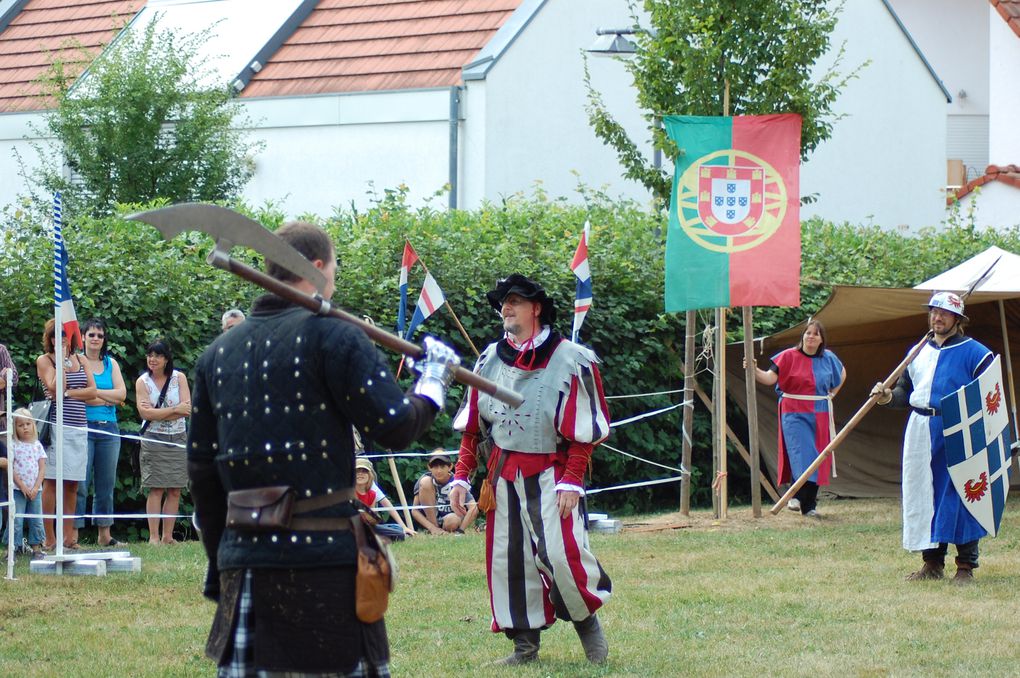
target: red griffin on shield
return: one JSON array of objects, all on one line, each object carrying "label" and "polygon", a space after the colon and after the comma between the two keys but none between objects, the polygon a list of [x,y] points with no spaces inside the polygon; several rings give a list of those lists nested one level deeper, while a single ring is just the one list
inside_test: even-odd
[{"label": "red griffin on shield", "polygon": [[995,415],[997,412],[1001,404],[1002,396],[999,384],[996,382],[994,393],[990,392],[985,395],[985,402],[987,411],[991,415]]},{"label": "red griffin on shield", "polygon": [[988,487],[987,472],[982,472],[979,477],[981,479],[976,483],[972,480],[968,480],[965,484],[965,490],[967,501],[970,502],[979,501],[984,495]]}]

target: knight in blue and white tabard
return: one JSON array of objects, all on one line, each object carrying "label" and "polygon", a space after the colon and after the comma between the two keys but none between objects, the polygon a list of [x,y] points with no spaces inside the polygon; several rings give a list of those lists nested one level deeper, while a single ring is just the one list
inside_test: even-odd
[{"label": "knight in blue and white tabard", "polygon": [[993,353],[979,342],[964,335],[963,324],[967,322],[963,301],[958,295],[948,292],[937,292],[930,298],[928,319],[933,335],[891,390],[887,389],[878,402],[911,409],[904,438],[902,469],[903,545],[906,550],[922,552],[923,564],[921,569],[907,576],[908,580],[941,579],[944,575],[944,564],[949,544],[955,544],[957,550],[955,583],[968,583],[973,580],[973,571],[978,565],[978,542],[988,533],[966,509],[953,485],[948,471],[940,405],[943,397],[956,391],[976,378],[993,360]]}]

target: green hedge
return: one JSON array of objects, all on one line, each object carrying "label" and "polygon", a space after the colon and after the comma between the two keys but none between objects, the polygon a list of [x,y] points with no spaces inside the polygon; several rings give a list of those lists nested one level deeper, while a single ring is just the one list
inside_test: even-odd
[{"label": "green hedge", "polygon": [[[585,219],[592,220],[590,260],[596,294],[581,337],[602,356],[604,382],[609,396],[668,390],[682,386],[677,356],[683,354],[683,317],[662,314],[664,218],[629,202],[612,202],[597,192],[583,191],[585,205],[571,205],[539,195],[529,199],[516,198],[467,212],[408,207],[403,189],[385,192],[369,210],[344,209],[326,218],[305,216],[325,226],[336,242],[340,260],[336,301],[392,330],[398,301],[397,272],[405,237],[410,240],[438,282],[478,349],[498,337],[499,321],[483,297],[496,278],[516,271],[541,279],[558,303],[560,331],[570,331],[574,280],[569,264]],[[138,429],[132,383],[144,366],[144,345],[156,336],[165,336],[174,348],[178,366],[189,372],[206,344],[218,334],[220,313],[233,306],[246,308],[259,290],[204,263],[212,242],[196,233],[165,242],[154,229],[116,217],[99,220],[71,218],[64,231],[70,258],[69,272],[80,320],[96,315],[108,320],[111,345],[129,384],[129,401],[119,414],[124,430]],[[1020,231],[991,232],[959,224],[914,235],[811,220],[803,224],[802,308],[796,309],[755,309],[755,333],[760,336],[793,325],[825,303],[831,284],[908,286],[932,276],[993,244],[1020,252]],[[0,340],[8,346],[23,376],[18,395],[19,403],[30,399],[43,324],[50,313],[52,253],[47,224],[34,223],[25,213],[9,214],[0,245],[7,268],[0,304]],[[680,458],[679,410],[616,429],[608,442],[616,447],[674,467]],[[640,511],[678,506],[678,483],[599,495],[593,502],[601,510]],[[601,448],[595,455],[591,486],[600,487],[671,474]],[[711,503],[706,480],[711,471],[710,418],[698,404],[694,427],[694,505]],[[140,510],[143,498],[130,475],[125,444],[115,500],[118,512]],[[469,363],[471,352],[448,312],[441,309],[422,329],[451,341]],[[449,420],[462,391],[454,386],[447,411],[419,446],[457,448]],[[611,401],[613,418],[617,420],[679,401],[678,395]],[[738,502],[749,498],[749,477],[743,463],[731,463],[731,491]],[[397,461],[407,491],[425,465],[419,458]],[[249,213],[273,229],[283,222],[283,215],[271,206]],[[424,273],[413,270],[408,304],[413,306]],[[235,255],[254,265],[262,265],[254,253],[238,250]],[[730,322],[731,339],[739,339],[739,323]],[[379,474],[389,482],[388,468],[382,463]],[[710,391],[707,372],[703,384]]]}]

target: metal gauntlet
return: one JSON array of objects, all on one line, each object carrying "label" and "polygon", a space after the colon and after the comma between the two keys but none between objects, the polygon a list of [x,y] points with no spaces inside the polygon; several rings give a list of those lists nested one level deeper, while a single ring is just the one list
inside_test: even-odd
[{"label": "metal gauntlet", "polygon": [[454,373],[460,364],[460,359],[453,349],[433,337],[426,337],[424,341],[425,355],[417,361],[411,360],[411,367],[419,372],[420,376],[413,388],[414,393],[431,401],[440,410],[444,409],[447,389],[452,381]]}]

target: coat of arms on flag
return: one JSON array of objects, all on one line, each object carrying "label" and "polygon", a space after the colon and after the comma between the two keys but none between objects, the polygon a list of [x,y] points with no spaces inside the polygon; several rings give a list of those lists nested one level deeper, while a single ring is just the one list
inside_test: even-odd
[{"label": "coat of arms on flag", "polygon": [[990,535],[995,536],[999,527],[1008,491],[1011,466],[1011,437],[1009,427],[1009,419],[1003,394],[1003,384],[1000,360],[998,356],[977,379],[941,400],[946,457],[950,477],[964,507]]},{"label": "coat of arms on flag", "polygon": [[668,134],[682,151],[676,162],[669,217],[666,252],[665,303],[667,312],[716,307],[763,305],[799,306],[800,240],[799,201],[800,116],[792,114],[774,115],[726,117],[666,116],[662,119]]}]

